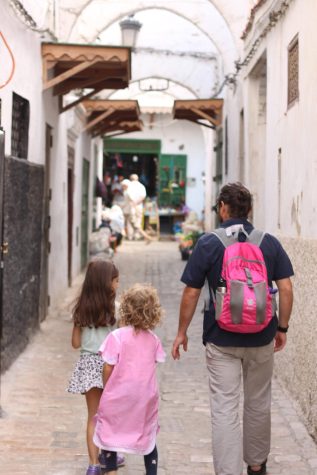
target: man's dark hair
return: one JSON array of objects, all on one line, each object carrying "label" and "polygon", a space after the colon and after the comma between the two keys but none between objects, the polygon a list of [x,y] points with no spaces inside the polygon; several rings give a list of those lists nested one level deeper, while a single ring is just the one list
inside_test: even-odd
[{"label": "man's dark hair", "polygon": [[252,207],[252,196],[250,192],[244,185],[239,182],[229,183],[223,186],[220,191],[219,195],[217,199],[217,205],[218,211],[221,202],[229,206],[230,213],[230,217],[235,218],[247,218],[250,211]]}]

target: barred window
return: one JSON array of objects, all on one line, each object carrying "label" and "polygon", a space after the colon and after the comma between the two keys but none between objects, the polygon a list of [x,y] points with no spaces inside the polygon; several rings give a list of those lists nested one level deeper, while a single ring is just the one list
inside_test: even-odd
[{"label": "barred window", "polygon": [[28,153],[28,142],[29,120],[29,101],[18,95],[13,92],[12,119],[11,146],[11,152],[12,156],[19,158],[27,159]]},{"label": "barred window", "polygon": [[290,44],[288,48],[288,106],[292,105],[299,97],[299,46],[298,37],[296,37]]}]

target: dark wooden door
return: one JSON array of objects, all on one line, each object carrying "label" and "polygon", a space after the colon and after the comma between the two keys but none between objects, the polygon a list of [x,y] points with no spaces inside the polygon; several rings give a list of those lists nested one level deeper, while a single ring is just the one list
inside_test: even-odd
[{"label": "dark wooden door", "polygon": [[68,285],[71,286],[72,284],[72,253],[73,231],[73,171],[72,167],[68,167],[68,173],[67,177],[68,187]]},{"label": "dark wooden door", "polygon": [[82,182],[82,198],[81,221],[81,268],[85,267],[87,263],[88,255],[88,217],[89,195],[89,169],[90,165],[87,159],[83,159]]}]

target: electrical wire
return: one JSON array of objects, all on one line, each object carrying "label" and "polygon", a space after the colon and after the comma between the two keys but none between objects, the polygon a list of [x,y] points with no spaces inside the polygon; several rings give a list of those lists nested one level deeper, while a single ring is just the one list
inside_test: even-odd
[{"label": "electrical wire", "polygon": [[0,36],[2,39],[6,47],[9,52],[12,62],[12,68],[8,79],[2,84],[0,84],[0,89],[4,88],[7,84],[11,81],[15,71],[15,59],[11,49],[8,44],[2,32],[0,30]]}]

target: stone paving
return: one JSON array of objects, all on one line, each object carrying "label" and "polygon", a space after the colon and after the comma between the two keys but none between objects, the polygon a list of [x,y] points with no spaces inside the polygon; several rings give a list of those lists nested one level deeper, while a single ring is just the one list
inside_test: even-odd
[{"label": "stone paving", "polygon": [[[86,413],[84,397],[66,393],[65,388],[78,354],[70,345],[71,325],[69,308],[81,282],[81,275],[65,295],[59,308],[50,315],[25,351],[1,379],[1,406],[5,415],[0,421],[0,474],[31,475],[84,475],[87,464],[85,440],[85,423]],[[168,354],[167,362],[158,368],[161,394],[160,418],[161,430],[158,438],[159,460],[159,475],[214,475],[212,463],[208,390],[201,335],[202,314],[200,304],[189,332],[189,350],[177,363],[170,357],[170,349],[177,327],[179,302],[182,286],[178,279],[185,264],[180,259],[176,243],[170,242],[153,243],[149,246],[140,243],[124,243],[115,259],[120,271],[121,290],[136,282],[150,282],[158,288],[166,314],[164,324],[157,331]],[[317,475],[317,450],[315,444],[308,434],[289,397],[275,380],[273,393],[272,424],[272,449],[268,465],[270,475]],[[142,458],[129,455],[126,466],[118,471],[120,475],[144,475]]]}]

